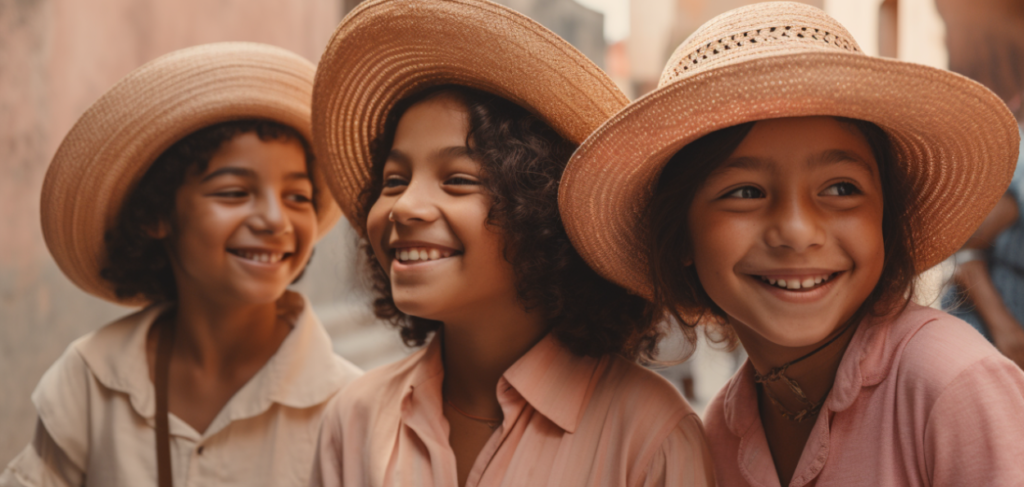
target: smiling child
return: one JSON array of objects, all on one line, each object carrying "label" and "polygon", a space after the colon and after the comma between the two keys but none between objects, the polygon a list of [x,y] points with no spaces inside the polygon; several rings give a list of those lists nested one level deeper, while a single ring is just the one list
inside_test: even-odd
[{"label": "smiling child", "polygon": [[398,325],[407,344],[423,347],[404,360],[377,369],[351,384],[326,415],[313,484],[374,486],[583,485],[714,485],[700,420],[671,384],[634,361],[650,358],[661,332],[644,316],[645,302],[597,276],[573,249],[560,222],[557,204],[558,180],[574,148],[598,125],[627,101],[606,75],[566,42],[522,15],[487,1],[380,0],[363,3],[340,24],[319,65],[314,95],[314,133],[331,187],[342,208],[365,235],[377,292],[376,313]]},{"label": "smiling child", "polygon": [[147,307],[76,340],[42,378],[32,397],[39,416],[35,438],[0,476],[1,486],[41,486],[306,485],[320,421],[328,401],[360,371],[333,353],[330,339],[303,296],[285,289],[303,273],[317,241],[341,215],[314,168],[310,145],[310,103],[314,65],[286,50],[258,44],[226,43],[193,47],[163,56],[131,72],[85,112],[66,137],[49,168],[43,190],[43,226],[47,244],[59,266],[81,289],[115,303]]},{"label": "smiling child", "polygon": [[741,342],[750,357],[709,406],[705,418],[718,482],[727,486],[884,485],[1013,485],[1024,477],[1024,421],[1024,374],[960,319],[910,302],[915,276],[956,252],[1006,190],[1016,162],[1018,138],[1015,121],[997,97],[980,85],[952,73],[898,61],[865,56],[845,29],[817,8],[790,2],[766,2],[728,12],[705,24],[679,47],[665,68],[658,90],[620,111],[579,148],[563,175],[560,205],[568,233],[584,257],[602,275],[650,299],[659,314],[672,316],[685,330],[701,325]]}]

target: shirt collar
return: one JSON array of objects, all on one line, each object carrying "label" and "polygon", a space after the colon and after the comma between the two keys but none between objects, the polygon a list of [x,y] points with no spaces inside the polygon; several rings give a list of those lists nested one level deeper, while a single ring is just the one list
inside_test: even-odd
[{"label": "shirt collar", "polygon": [[[289,291],[281,299],[281,303],[293,310],[287,317],[294,327],[272,358],[233,397],[206,431],[205,435],[211,435],[232,421],[262,414],[274,403],[296,408],[310,407],[326,401],[346,382],[360,373],[356,368],[333,353],[331,341],[308,302],[302,295]],[[90,339],[78,342],[79,352],[98,381],[108,388],[127,394],[134,409],[141,416],[151,420],[155,415],[155,392],[149,377],[146,355],[146,336],[155,319],[167,308],[166,303],[149,307],[96,331]]]},{"label": "shirt collar", "polygon": [[[514,400],[511,388],[537,411],[562,429],[570,433],[575,431],[584,408],[607,361],[575,355],[558,342],[556,338],[548,334],[512,365],[503,375],[497,390],[499,402],[505,403]],[[403,414],[408,420],[414,418],[437,418],[442,412],[441,386],[444,374],[439,335],[435,336],[427,346],[409,376],[408,383],[402,398]],[[418,414],[413,415],[411,409],[419,409]],[[426,427],[413,420],[417,427]]]},{"label": "shirt collar", "polygon": [[608,362],[607,358],[599,359],[575,355],[567,349],[552,335],[548,334],[505,372],[503,377],[531,406],[566,432],[573,433],[602,372]]},{"label": "shirt collar", "polygon": [[[794,484],[802,485],[817,476],[823,467],[828,453],[830,433],[826,418],[833,413],[848,410],[863,388],[877,385],[890,375],[895,359],[917,331],[927,323],[941,316],[940,311],[910,303],[898,317],[867,318],[859,325],[840,363],[834,384],[813,429],[794,475]],[[741,439],[738,459],[747,476],[757,478],[765,472],[774,472],[763,429],[752,427],[760,424],[757,395],[753,376],[754,368],[748,359],[725,387],[724,417],[728,430]]]}]

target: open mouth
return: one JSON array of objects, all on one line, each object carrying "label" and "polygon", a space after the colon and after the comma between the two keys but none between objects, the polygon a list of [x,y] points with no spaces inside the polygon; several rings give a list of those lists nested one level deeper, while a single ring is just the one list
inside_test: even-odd
[{"label": "open mouth", "polygon": [[393,250],[395,259],[404,264],[409,263],[432,261],[442,259],[461,254],[461,252],[445,249],[433,247],[408,247]]},{"label": "open mouth", "polygon": [[841,271],[828,274],[824,274],[816,276],[794,276],[787,278],[779,278],[767,276],[755,276],[765,283],[789,291],[795,291],[799,292],[812,290],[820,287],[828,283],[841,273]]},{"label": "open mouth", "polygon": [[236,249],[227,249],[229,253],[251,261],[268,264],[273,264],[289,258],[294,254],[286,251],[285,253],[277,252],[255,251]]}]

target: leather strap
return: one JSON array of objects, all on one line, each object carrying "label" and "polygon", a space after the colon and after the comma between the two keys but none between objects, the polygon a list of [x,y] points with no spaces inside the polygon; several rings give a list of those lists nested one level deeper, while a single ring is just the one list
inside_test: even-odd
[{"label": "leather strap", "polygon": [[161,319],[159,323],[160,327],[157,347],[155,368],[156,418],[156,446],[159,487],[173,487],[173,478],[171,467],[170,445],[168,415],[168,395],[169,369],[174,340],[174,328],[173,321],[169,319]]}]

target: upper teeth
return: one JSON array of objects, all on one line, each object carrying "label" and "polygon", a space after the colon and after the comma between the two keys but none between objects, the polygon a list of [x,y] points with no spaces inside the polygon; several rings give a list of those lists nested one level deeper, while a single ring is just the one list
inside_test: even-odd
[{"label": "upper teeth", "polygon": [[435,248],[417,247],[419,248],[408,248],[396,249],[396,256],[398,260],[403,262],[408,261],[422,261],[435,260],[452,256],[452,251]]},{"label": "upper teeth", "polygon": [[236,254],[246,259],[264,263],[274,263],[278,262],[286,255],[282,253],[263,252],[235,251]]},{"label": "upper teeth", "polygon": [[829,280],[832,276],[830,273],[825,275],[800,278],[796,277],[785,279],[777,279],[760,276],[761,280],[769,283],[778,287],[790,290],[809,289]]}]

